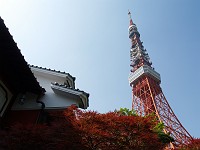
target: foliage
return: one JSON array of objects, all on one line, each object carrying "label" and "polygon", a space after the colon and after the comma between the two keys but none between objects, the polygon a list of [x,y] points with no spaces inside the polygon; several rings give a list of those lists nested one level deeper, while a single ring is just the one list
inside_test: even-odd
[{"label": "foliage", "polygon": [[165,134],[164,131],[164,123],[163,122],[159,122],[153,129],[158,135],[159,139],[163,142],[161,143],[167,143],[174,142],[174,140],[169,134]]},{"label": "foliage", "polygon": [[[157,133],[159,138],[162,143],[169,143],[174,141],[174,140],[169,134],[165,134],[164,131],[164,123],[162,122],[157,121],[157,119],[154,113],[153,113],[151,114],[150,114],[146,116],[143,117],[146,118],[150,118],[151,116],[152,120],[151,121],[156,123],[154,127],[153,126],[153,131]],[[129,110],[128,108],[120,108],[119,113],[123,115],[130,116],[137,116],[137,115],[136,111],[132,109],[133,110]]]},{"label": "foliage", "polygon": [[5,137],[1,138],[0,149],[17,150],[47,150],[54,150],[58,149],[63,150],[63,149],[67,150],[74,149],[81,149],[82,145],[77,144],[76,141],[80,141],[80,137],[76,134],[77,132],[72,126],[70,122],[63,114],[63,112],[53,112],[55,113],[51,113],[52,119],[53,117],[53,122],[49,125],[48,126],[44,124],[42,125],[37,124],[37,125],[26,125],[18,123],[14,124],[16,125],[11,126],[9,130],[3,132],[1,131],[0,133],[1,137]]},{"label": "foliage", "polygon": [[198,138],[194,138],[196,139],[191,140],[188,145],[182,147],[177,150],[200,150],[200,139]]},{"label": "foliage", "polygon": [[130,110],[127,108],[120,108],[119,112],[121,115],[130,116],[137,116],[137,114],[135,110],[134,109]]},{"label": "foliage", "polygon": [[[88,150],[120,150],[118,149],[128,150],[132,149],[137,150],[155,150],[163,149],[170,141],[169,139],[164,142],[163,143],[160,133],[157,131],[161,131],[162,125],[155,121],[155,117],[153,116],[143,117],[135,115],[127,109],[122,109],[118,112],[111,112],[103,114],[98,113],[94,111],[83,111],[72,106],[65,110],[64,114],[60,112],[51,113],[52,121],[50,125],[23,125],[19,124],[12,126],[10,130],[2,133],[4,138],[1,141],[1,146],[0,148],[4,149],[17,150],[23,150],[27,149],[32,150],[44,150],[48,149],[52,150],[56,149],[65,150],[77,149]],[[120,112],[126,112],[123,116]],[[163,133],[162,133],[164,137],[167,136]]]}]

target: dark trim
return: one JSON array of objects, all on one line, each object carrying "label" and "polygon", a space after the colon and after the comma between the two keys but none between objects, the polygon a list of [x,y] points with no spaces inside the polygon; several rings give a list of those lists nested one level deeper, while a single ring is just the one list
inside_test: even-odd
[{"label": "dark trim", "polygon": [[6,89],[2,86],[4,85],[0,84],[0,89],[1,87],[6,94],[5,98],[6,96],[6,100],[0,110],[0,114],[2,112],[5,106],[8,101],[8,95]]}]

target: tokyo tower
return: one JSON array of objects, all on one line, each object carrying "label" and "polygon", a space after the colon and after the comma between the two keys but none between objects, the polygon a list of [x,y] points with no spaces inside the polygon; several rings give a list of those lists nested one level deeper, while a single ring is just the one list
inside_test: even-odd
[{"label": "tokyo tower", "polygon": [[187,144],[192,138],[190,134],[187,131],[182,125],[174,113],[164,95],[160,86],[161,81],[160,74],[154,70],[148,54],[146,50],[143,46],[143,44],[140,40],[140,34],[136,26],[133,22],[131,17],[131,13],[129,11],[130,20],[130,24],[128,29],[129,31],[129,37],[131,40],[131,51],[130,49],[131,71],[129,77],[129,83],[132,88],[132,107],[138,114],[142,116],[154,113],[157,117],[159,121],[164,123],[165,127],[163,132],[168,133],[174,138],[175,142],[171,143],[169,147],[173,149],[181,145]]}]

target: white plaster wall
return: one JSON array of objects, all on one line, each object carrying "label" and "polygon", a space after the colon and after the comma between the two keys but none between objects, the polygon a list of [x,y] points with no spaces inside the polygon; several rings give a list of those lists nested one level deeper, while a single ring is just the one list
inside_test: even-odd
[{"label": "white plaster wall", "polygon": [[[66,108],[71,105],[74,104],[78,106],[78,101],[76,99],[72,99],[65,97],[67,96],[58,95],[52,92],[46,92],[44,96],[39,99],[41,101],[45,103],[45,109],[62,109]],[[18,96],[13,106],[12,105],[12,110],[30,110],[41,109],[41,104],[36,102],[38,96],[32,93],[26,93],[25,99],[22,103],[21,99],[22,95],[21,94],[19,95]]]},{"label": "white plaster wall", "polygon": [[53,75],[46,74],[37,72],[33,72],[35,77],[36,77],[36,78],[40,85],[41,86],[48,92],[53,92],[51,88],[51,83],[55,83],[56,82],[60,84],[64,84],[65,80],[65,78],[61,77],[57,77]]},{"label": "white plaster wall", "polygon": [[48,79],[53,82],[53,81],[58,83],[60,84],[69,83],[69,85],[73,88],[75,88],[75,84],[73,79],[66,74],[56,72],[48,70],[37,68],[31,67],[31,70],[35,76],[36,77],[37,77],[39,82],[40,78],[43,78]]},{"label": "white plaster wall", "polygon": [[41,101],[45,103],[46,109],[50,109],[63,108],[67,108],[67,107],[72,105],[73,104],[77,105],[78,106],[79,106],[78,101],[78,100],[67,97],[66,96],[58,95],[54,93],[47,92],[41,99]]},{"label": "white plaster wall", "polygon": [[[45,103],[45,109],[58,109],[65,108],[72,105],[73,104],[77,105],[79,107],[78,99],[61,95],[55,94],[53,90],[51,88],[51,83],[55,83],[56,82],[60,84],[64,84],[65,80],[66,82],[66,77],[61,77],[54,75],[42,72],[32,70],[33,73],[40,85],[42,87],[46,90],[45,95],[39,99],[41,101]],[[20,102],[20,97],[21,99],[22,95],[19,95],[14,104],[12,108],[14,110],[20,110],[41,109],[41,104],[37,103],[36,104],[37,97],[38,96],[32,93],[26,93],[25,98],[25,100],[23,104]]]},{"label": "white plaster wall", "polygon": [[71,105],[74,104],[78,106],[78,100],[70,98],[66,96],[55,94],[51,87],[51,83],[55,83],[56,82],[60,84],[64,84],[66,78],[62,77],[60,77],[53,75],[43,73],[39,72],[33,72],[38,81],[43,88],[46,90],[45,95],[39,100],[45,103],[46,108],[61,107],[67,108],[66,107]]}]

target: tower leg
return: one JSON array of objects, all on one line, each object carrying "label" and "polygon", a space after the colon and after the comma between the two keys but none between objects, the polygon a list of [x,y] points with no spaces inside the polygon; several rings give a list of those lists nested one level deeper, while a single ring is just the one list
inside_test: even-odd
[{"label": "tower leg", "polygon": [[152,113],[156,114],[157,117],[159,121],[164,123],[165,126],[164,131],[166,134],[170,134],[174,139],[175,141],[174,143],[170,143],[169,147],[173,149],[175,147],[182,145],[188,144],[188,143],[192,138],[191,136],[182,125],[174,113],[167,101],[162,91],[158,82],[147,76],[144,76],[136,82],[136,83],[133,87],[133,96],[132,107],[138,114],[139,115],[144,116]]}]

